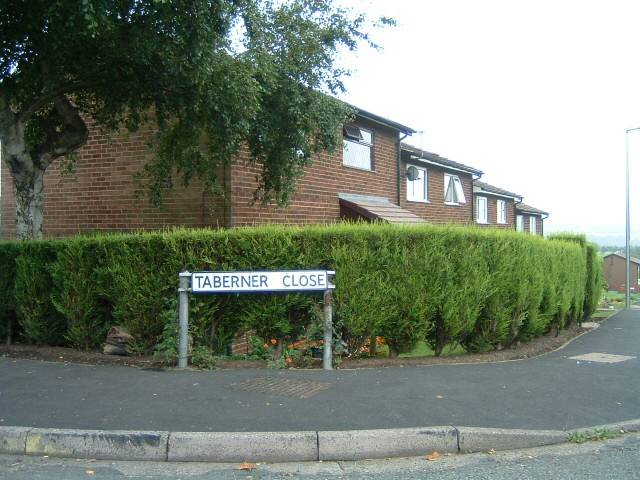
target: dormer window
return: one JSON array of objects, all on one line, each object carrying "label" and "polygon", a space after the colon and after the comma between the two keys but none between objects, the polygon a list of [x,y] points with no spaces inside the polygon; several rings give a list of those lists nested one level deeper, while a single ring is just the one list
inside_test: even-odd
[{"label": "dormer window", "polygon": [[343,128],[343,165],[366,170],[373,170],[372,166],[373,140],[373,132],[355,125],[345,125]]},{"label": "dormer window", "polygon": [[453,205],[457,205],[466,203],[466,199],[464,193],[461,181],[457,175],[445,173],[444,178],[445,204]]}]

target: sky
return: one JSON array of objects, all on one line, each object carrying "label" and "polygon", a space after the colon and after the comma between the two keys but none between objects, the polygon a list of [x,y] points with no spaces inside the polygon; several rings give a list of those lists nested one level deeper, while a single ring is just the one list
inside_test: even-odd
[{"label": "sky", "polygon": [[[551,213],[544,231],[570,230],[584,232],[600,244],[625,242],[625,130],[640,126],[640,2],[636,0],[534,0],[338,0],[340,4],[375,17],[388,15],[397,21],[396,27],[373,30],[373,38],[384,48],[380,52],[364,46],[355,53],[341,52],[341,64],[352,70],[343,99],[359,107],[407,125],[422,133],[409,138],[409,143],[486,172],[481,180],[524,196],[524,202]],[[640,131],[629,133],[632,243],[640,245]]]}]

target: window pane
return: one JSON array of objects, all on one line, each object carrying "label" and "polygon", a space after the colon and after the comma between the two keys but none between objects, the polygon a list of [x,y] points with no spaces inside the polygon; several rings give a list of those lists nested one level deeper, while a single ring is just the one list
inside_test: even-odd
[{"label": "window pane", "polygon": [[363,143],[372,144],[372,132],[362,129],[360,129],[360,133],[362,140]]},{"label": "window pane", "polygon": [[426,176],[426,169],[417,168],[418,174],[418,178],[413,181],[407,180],[407,200],[420,201],[424,201],[427,199]]},{"label": "window pane", "polygon": [[497,200],[497,214],[498,218],[497,219],[498,223],[502,223],[502,224],[506,223],[506,202],[502,200]]},{"label": "window pane", "polygon": [[476,197],[476,219],[478,223],[487,223],[487,197]]},{"label": "window pane", "polygon": [[521,215],[517,215],[516,220],[516,227],[517,231],[522,232],[523,230],[523,216]]},{"label": "window pane", "polygon": [[536,218],[530,215],[529,220],[530,233],[535,234],[536,232]]},{"label": "window pane", "polygon": [[444,175],[445,183],[445,202],[452,203],[457,203],[457,202],[453,177],[450,175],[446,174]]},{"label": "window pane", "polygon": [[462,203],[466,203],[466,199],[464,193],[460,179],[456,176],[452,177],[454,181],[456,197],[457,197],[457,202]]},{"label": "window pane", "polygon": [[343,150],[343,164],[369,170],[371,170],[371,147],[369,146],[346,140],[348,141],[344,141]]}]

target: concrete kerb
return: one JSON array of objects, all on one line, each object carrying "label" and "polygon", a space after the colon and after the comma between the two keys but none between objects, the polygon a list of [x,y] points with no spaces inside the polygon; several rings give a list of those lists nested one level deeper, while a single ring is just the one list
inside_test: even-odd
[{"label": "concrete kerb", "polygon": [[541,430],[521,430],[447,426],[443,427],[338,431],[278,432],[174,432],[49,429],[22,427],[0,427],[0,453],[11,454],[44,455],[56,457],[89,458],[111,460],[126,460],[236,462],[248,461],[289,462],[327,460],[355,461],[355,460],[426,455],[434,451],[441,453],[463,453],[520,449],[566,442],[572,432],[600,430],[640,432],[640,419],[569,431]]}]

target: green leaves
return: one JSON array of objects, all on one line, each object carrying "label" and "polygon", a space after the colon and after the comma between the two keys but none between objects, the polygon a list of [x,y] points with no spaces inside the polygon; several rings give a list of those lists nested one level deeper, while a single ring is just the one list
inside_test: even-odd
[{"label": "green leaves", "polygon": [[47,154],[56,159],[77,149],[78,144],[54,153],[50,145],[71,123],[51,103],[62,96],[76,104],[83,119],[90,118],[107,131],[123,126],[134,131],[150,120],[157,124],[156,155],[144,171],[143,181],[154,204],[161,204],[164,192],[174,184],[174,177],[187,184],[197,177],[213,193],[219,186],[219,167],[227,164],[246,145],[252,161],[263,167],[257,199],[286,203],[294,189],[295,181],[315,153],[340,146],[339,126],[350,113],[350,108],[330,97],[344,90],[342,79],[348,72],[336,66],[338,48],[355,49],[360,41],[368,42],[365,17],[334,7],[332,0],[290,0],[284,3],[267,0],[210,1],[200,0],[81,0],[30,1],[10,0],[0,2],[0,90],[22,122],[27,122],[27,150],[33,158]]},{"label": "green leaves", "polygon": [[[474,228],[422,226],[405,227],[375,224],[345,224],[328,227],[291,228],[279,226],[222,230],[185,230],[129,235],[113,235],[45,242],[0,242],[0,283],[6,308],[0,312],[0,320],[8,321],[16,311],[25,341],[36,343],[64,343],[87,348],[95,346],[111,322],[125,326],[136,338],[141,351],[157,351],[168,363],[175,357],[177,274],[183,270],[242,270],[326,268],[336,270],[334,325],[349,354],[357,354],[371,336],[383,336],[394,354],[409,351],[419,340],[426,340],[438,354],[447,347],[460,344],[468,351],[484,351],[528,339],[579,320],[588,295],[586,285],[597,285],[602,263],[597,256],[589,257],[581,244],[509,232],[487,231]],[[238,330],[249,329],[261,338],[294,341],[312,324],[317,323],[319,296],[303,294],[257,295],[192,295],[190,301],[190,336],[205,364],[209,358],[207,352],[223,353]]]}]

